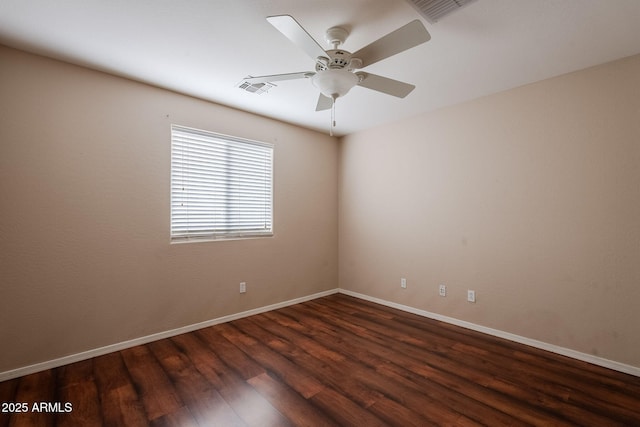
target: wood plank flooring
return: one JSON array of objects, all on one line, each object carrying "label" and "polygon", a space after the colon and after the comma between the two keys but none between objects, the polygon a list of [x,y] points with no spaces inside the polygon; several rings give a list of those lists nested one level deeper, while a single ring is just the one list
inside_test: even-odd
[{"label": "wood plank flooring", "polygon": [[[335,295],[223,324],[0,383],[0,402],[28,403],[27,413],[0,413],[0,426],[298,426],[524,426],[640,426],[640,378],[635,377],[336,293]],[[31,409],[40,402],[61,402],[40,412]],[[64,412],[64,403],[72,404],[72,412]]]}]

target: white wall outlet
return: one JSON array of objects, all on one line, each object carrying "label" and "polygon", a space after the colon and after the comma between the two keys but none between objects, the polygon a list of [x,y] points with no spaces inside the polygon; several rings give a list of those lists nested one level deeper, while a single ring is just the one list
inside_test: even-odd
[{"label": "white wall outlet", "polygon": [[401,283],[401,288],[406,289],[407,287],[407,282],[406,278],[401,278],[400,285]]},{"label": "white wall outlet", "polygon": [[239,292],[242,293],[246,293],[246,282],[240,282],[239,288]]},{"label": "white wall outlet", "polygon": [[468,290],[467,293],[467,301],[470,302],[474,303],[476,302],[476,298],[475,291],[473,290]]},{"label": "white wall outlet", "polygon": [[439,287],[439,296],[444,297],[446,297],[446,285],[442,284],[440,284]]}]

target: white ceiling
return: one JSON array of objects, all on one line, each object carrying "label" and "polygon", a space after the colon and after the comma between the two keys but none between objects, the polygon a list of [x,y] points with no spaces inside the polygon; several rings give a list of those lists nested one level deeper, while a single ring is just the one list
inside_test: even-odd
[{"label": "white ceiling", "polygon": [[[141,81],[215,102],[321,131],[328,131],[331,111],[315,112],[318,92],[307,79],[277,82],[277,86],[261,96],[240,90],[237,85],[244,77],[313,70],[313,61],[265,20],[269,15],[290,14],[323,46],[325,29],[338,25],[348,28],[351,34],[342,48],[352,52],[421,16],[404,0],[32,0],[0,0],[0,43]],[[640,0],[479,0],[434,24],[422,20],[432,37],[431,41],[366,68],[370,72],[414,84],[418,87],[405,99],[399,99],[357,86],[336,104],[337,134],[342,135],[583,68],[640,53]]]}]

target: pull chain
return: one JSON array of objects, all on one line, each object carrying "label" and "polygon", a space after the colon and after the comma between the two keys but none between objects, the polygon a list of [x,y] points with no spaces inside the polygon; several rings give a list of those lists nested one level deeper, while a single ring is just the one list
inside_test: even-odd
[{"label": "pull chain", "polygon": [[332,102],[331,115],[330,132],[330,136],[333,136],[333,129],[336,125],[335,116],[335,107],[337,96],[336,94],[332,95]]}]

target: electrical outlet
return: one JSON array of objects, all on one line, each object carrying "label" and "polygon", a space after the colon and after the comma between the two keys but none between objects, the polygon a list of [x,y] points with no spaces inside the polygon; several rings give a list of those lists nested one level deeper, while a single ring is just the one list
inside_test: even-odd
[{"label": "electrical outlet", "polygon": [[401,278],[401,288],[406,289],[407,287],[407,283],[406,278]]},{"label": "electrical outlet", "polygon": [[240,282],[239,291],[241,293],[246,293],[246,282]]},{"label": "electrical outlet", "polygon": [[470,302],[474,303],[476,302],[476,298],[475,291],[473,290],[468,290],[467,297],[467,301]]},{"label": "electrical outlet", "polygon": [[439,296],[444,297],[446,296],[446,285],[442,284],[440,284],[439,287]]}]

